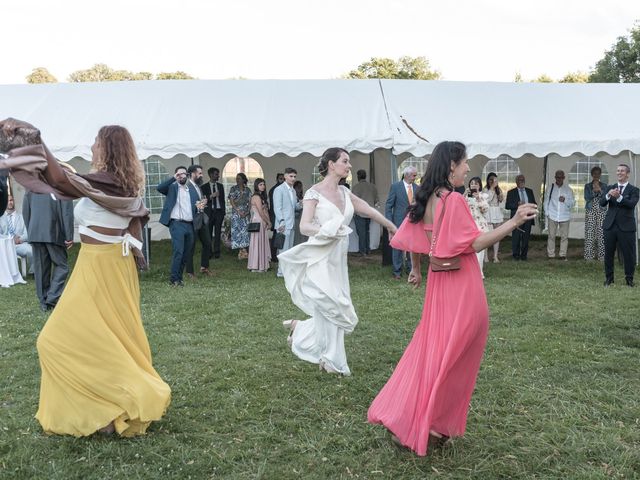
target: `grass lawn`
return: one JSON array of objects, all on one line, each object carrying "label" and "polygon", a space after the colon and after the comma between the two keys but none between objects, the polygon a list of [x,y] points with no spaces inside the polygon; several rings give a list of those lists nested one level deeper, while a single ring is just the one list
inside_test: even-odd
[{"label": "grass lawn", "polygon": [[298,360],[288,351],[281,320],[301,317],[275,273],[253,274],[229,253],[214,265],[215,278],[199,278],[179,289],[168,287],[169,243],[153,243],[152,269],[141,276],[143,318],[154,356],[154,366],[173,389],[172,404],[163,420],[152,425],[147,436],[135,439],[46,437],[34,417],[38,404],[39,370],[35,341],[46,317],[38,308],[33,283],[0,290],[0,478],[70,479],[75,478],[265,478],[370,479],[404,478],[538,478],[559,479],[640,478],[640,290],[622,286],[622,266],[616,265],[618,284],[605,290],[601,263],[581,261],[579,243],[573,244],[569,262],[542,259],[543,241],[535,239],[529,263],[509,261],[503,242],[504,262],[485,266],[487,294],[491,313],[490,336],[468,419],[467,434],[424,459],[394,446],[384,428],[365,423],[368,406],[391,373],[419,321],[424,294],[392,280],[389,267],[380,267],[380,258],[350,259],[352,297],[361,322],[345,343],[353,377],[341,378],[320,373],[315,366]]}]

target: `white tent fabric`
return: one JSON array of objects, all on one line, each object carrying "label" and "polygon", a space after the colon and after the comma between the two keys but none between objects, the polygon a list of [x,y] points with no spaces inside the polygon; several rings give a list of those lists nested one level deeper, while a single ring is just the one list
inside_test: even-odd
[{"label": "white tent fabric", "polygon": [[505,153],[517,158],[527,153],[540,157],[553,153],[565,156],[578,152],[589,155],[601,152],[616,154],[624,150],[640,153],[640,125],[636,108],[640,103],[640,84],[557,84],[382,80],[170,80],[160,81],[18,85],[0,86],[0,118],[11,116],[29,121],[38,126],[55,154],[64,161],[77,156],[90,159],[90,147],[99,128],[106,124],[121,124],[130,129],[141,159],[155,154],[166,159],[179,154],[195,156],[205,152],[219,158],[229,154],[247,156],[256,153],[269,157],[279,153],[294,157],[306,152],[318,157],[329,146],[338,146],[365,153],[381,148],[419,156],[427,155],[439,141],[457,139],[466,143],[471,155],[483,154],[491,159]]},{"label": "white tent fabric", "polygon": [[431,152],[436,144],[444,140],[460,140],[466,144],[471,156],[479,154],[492,158],[504,153],[517,158],[527,153],[540,157],[553,153],[566,157],[577,152],[588,155],[604,152],[616,154],[624,150],[640,153],[640,123],[638,119],[638,106],[640,102],[640,84],[564,84],[381,80],[393,133],[393,152],[397,154],[408,152],[415,156],[423,156]]},{"label": "white tent fabric", "polygon": [[322,80],[292,81],[208,80],[152,81],[89,83],[72,83],[0,86],[0,118],[13,117],[27,120],[40,128],[51,149],[58,158],[65,160],[78,156],[89,159],[91,146],[99,128],[106,124],[119,124],[127,127],[135,140],[139,157],[145,158],[155,154],[167,159],[177,154],[193,156],[206,152],[217,158],[231,153],[243,157],[257,152],[267,157],[281,152],[293,157],[305,152],[318,156],[329,146],[339,146],[367,153],[379,148],[392,148],[392,139],[378,80]]}]

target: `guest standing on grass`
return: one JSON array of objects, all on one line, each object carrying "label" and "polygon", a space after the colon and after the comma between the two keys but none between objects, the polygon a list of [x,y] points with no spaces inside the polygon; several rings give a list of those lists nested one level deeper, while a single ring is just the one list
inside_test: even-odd
[{"label": "guest standing on grass", "polygon": [[411,251],[413,268],[407,281],[416,287],[421,283],[421,253],[447,259],[459,258],[461,269],[448,271],[429,271],[422,318],[412,339],[389,380],[371,404],[368,414],[369,422],[382,424],[392,433],[394,442],[409,448],[422,457],[429,449],[450,437],[463,435],[465,429],[468,409],[486,342],[488,327],[488,305],[475,253],[488,247],[537,214],[536,205],[521,204],[515,216],[493,231],[484,233],[479,230],[462,195],[452,190],[463,185],[469,170],[465,146],[458,142],[442,142],[434,148],[415,201],[392,243],[395,248]]},{"label": "guest standing on grass", "polygon": [[207,218],[198,225],[194,223],[194,248],[191,253],[191,256],[187,258],[186,265],[186,270],[188,275],[193,278],[195,274],[193,257],[195,252],[195,238],[201,242],[200,273],[205,276],[209,276],[213,275],[209,268],[210,260],[213,255],[211,243],[211,235],[208,224],[209,216],[205,211],[208,199],[201,190],[201,186],[203,182],[203,175],[202,166],[193,164],[188,167],[187,172],[192,187],[196,190],[199,199],[197,203],[197,215],[203,216]]},{"label": "guest standing on grass", "polygon": [[[378,195],[376,186],[366,180],[366,171],[361,169],[357,171],[358,183],[353,186],[352,192],[359,198],[363,199],[370,206],[375,208],[378,203]],[[354,215],[356,230],[358,236],[359,248],[359,254],[364,257],[370,253],[370,219],[358,215]]]},{"label": "guest standing on grass", "polygon": [[[489,208],[487,201],[487,195],[482,190],[482,185],[480,177],[473,177],[469,182],[468,187],[464,193],[464,196],[476,225],[481,232],[487,232],[492,230],[489,226],[486,218]],[[483,267],[486,250],[482,250],[476,253],[482,277],[484,279]]]},{"label": "guest standing on grass", "polygon": [[208,199],[204,211],[208,216],[209,220],[208,225],[208,234],[212,242],[212,248],[213,258],[219,259],[221,254],[221,238],[223,221],[226,214],[225,196],[223,184],[219,182],[219,169],[215,167],[210,167],[207,172],[210,180],[202,186],[201,190],[204,197]]},{"label": "guest standing on grass", "polygon": [[604,246],[603,223],[607,210],[606,206],[601,206],[600,201],[605,193],[606,189],[606,185],[600,181],[602,170],[600,166],[594,166],[591,170],[592,181],[584,185],[585,213],[584,256],[585,260],[603,260],[605,250]]},{"label": "guest standing on grass", "polygon": [[324,179],[306,191],[300,228],[302,233],[309,236],[309,240],[280,254],[280,267],[284,275],[286,288],[291,295],[293,303],[310,317],[306,320],[289,320],[282,323],[290,329],[289,342],[293,353],[300,359],[319,365],[320,369],[330,373],[350,375],[344,344],[344,335],[352,332],[358,321],[351,299],[347,265],[348,237],[351,230],[348,226],[354,213],[365,215],[389,229],[390,236],[395,233],[396,227],[376,210],[354,195],[345,187],[339,185],[339,181],[349,175],[351,168],[348,152],[341,148],[329,148],[322,156],[317,168]]},{"label": "guest standing on grass", "polygon": [[[406,216],[408,207],[414,202],[415,194],[418,188],[415,184],[415,179],[417,175],[416,167],[408,166],[403,170],[403,179],[391,185],[385,206],[385,217],[392,222],[397,227],[401,224]],[[411,269],[411,262],[409,252],[405,252],[397,249],[392,249],[393,277],[396,280],[400,280],[404,266],[408,273]]]},{"label": "guest standing on grass", "polygon": [[[301,204],[298,200],[293,186],[297,177],[297,171],[290,167],[285,168],[285,180],[274,192],[273,196],[275,220],[275,229],[277,233],[283,234],[285,238],[283,247],[278,250],[278,259],[282,253],[293,247],[294,238],[295,216],[296,210],[301,210]],[[282,277],[283,273],[279,265],[277,273],[277,277]]]},{"label": "guest standing on grass", "polygon": [[247,249],[249,246],[250,241],[248,229],[248,225],[250,218],[250,203],[252,195],[247,185],[248,180],[245,174],[241,172],[236,175],[236,184],[230,190],[228,197],[232,207],[231,222],[231,249],[238,249],[238,260],[246,259],[248,255]]},{"label": "guest standing on grass", "polygon": [[568,240],[571,216],[571,211],[575,203],[573,191],[569,185],[565,183],[565,173],[561,170],[555,171],[555,181],[547,190],[545,202],[545,212],[547,216],[548,228],[547,254],[549,259],[555,258],[555,242],[556,236],[560,236],[560,241],[558,257],[561,260],[567,261],[567,256]]},{"label": "guest standing on grass", "polygon": [[[308,237],[301,234],[300,229],[300,222],[302,214],[302,208],[298,208],[295,212],[294,231],[294,239],[293,244],[294,246],[307,241]],[[298,205],[302,205],[304,194],[303,184],[300,180],[296,180],[293,186],[296,196],[298,203]]]},{"label": "guest standing on grass", "polygon": [[267,194],[265,181],[261,178],[257,178],[254,182],[254,192],[251,198],[251,223],[259,225],[259,229],[250,233],[250,242],[248,260],[248,269],[253,272],[260,273],[266,272],[269,268],[271,258],[268,232],[271,230],[271,223],[269,219]]},{"label": "guest standing on grass", "polygon": [[[144,189],[144,171],[136,154],[134,142],[126,129],[119,126],[105,126],[100,129],[92,148],[92,174],[78,175],[63,169],[43,144],[12,150],[9,160],[0,160],[0,167],[10,167],[18,181],[30,190],[67,199],[81,198],[74,209],[82,244],[71,278],[56,308],[48,319],[37,340],[37,346],[42,373],[39,407],[36,417],[46,433],[87,436],[97,432],[118,434],[127,437],[144,434],[151,422],[161,419],[170,401],[170,389],[153,368],[149,345],[142,323],[140,309],[140,293],[136,261],[144,265],[141,249],[142,227],[149,217],[142,196]],[[26,123],[13,120],[0,121],[0,130],[12,130]]]},{"label": "guest standing on grass", "polygon": [[[505,207],[511,212],[511,217],[515,216],[521,204],[536,204],[535,198],[533,192],[530,188],[525,187],[525,178],[523,174],[516,177],[516,187],[508,191]],[[528,249],[532,226],[536,223],[533,218],[526,222],[519,228],[513,231],[512,236],[512,256],[514,260],[528,261]]]},{"label": "guest standing on grass", "polygon": [[[495,172],[491,172],[487,175],[485,188],[483,191],[487,196],[487,200],[489,207],[487,218],[488,223],[492,229],[498,228],[503,223],[504,219],[501,205],[504,200],[504,195],[498,183],[498,178]],[[489,260],[489,254],[491,250],[493,253],[492,261],[495,263],[499,263],[499,242],[496,242],[491,249],[487,250],[487,260]]]}]

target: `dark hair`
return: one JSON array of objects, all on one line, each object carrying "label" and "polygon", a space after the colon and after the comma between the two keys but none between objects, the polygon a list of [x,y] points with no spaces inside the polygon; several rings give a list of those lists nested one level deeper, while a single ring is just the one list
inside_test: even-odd
[{"label": "dark hair", "polygon": [[[266,189],[266,183],[264,179],[260,178],[256,178],[254,182],[254,188],[253,195],[255,196],[259,196],[261,200],[263,205],[267,205],[268,203],[268,199]],[[265,183],[265,191],[261,192],[259,191],[258,187],[260,183]]]},{"label": "dark hair", "polygon": [[246,175],[242,172],[238,172],[240,173],[237,173],[236,178],[239,176],[240,176],[242,180],[244,185],[246,186],[248,183],[248,179]]},{"label": "dark hair", "polygon": [[215,167],[210,167],[207,171],[208,175],[211,176],[214,174],[212,173],[218,172],[219,174],[219,169]]},{"label": "dark hair", "polygon": [[339,159],[341,154],[344,153],[348,155],[348,153],[345,149],[338,147],[333,147],[326,150],[321,157],[317,166],[321,176],[325,177],[328,171],[328,166],[329,162],[335,163]]},{"label": "dark hair", "polygon": [[287,174],[291,174],[292,173],[297,174],[297,170],[291,167],[286,167],[284,171],[286,175]]},{"label": "dark hair", "polygon": [[284,173],[277,173],[276,178],[276,182],[278,178],[282,176],[283,177],[284,177]]},{"label": "dark hair", "polygon": [[199,165],[195,164],[188,166],[187,173],[190,175],[195,172],[199,169],[201,169],[203,168]]},{"label": "dark hair", "polygon": [[453,191],[454,188],[449,179],[451,172],[451,163],[458,165],[466,158],[466,147],[463,143],[455,141],[445,141],[438,144],[434,149],[427,165],[426,171],[421,181],[421,184],[415,195],[415,202],[409,206],[408,211],[411,222],[416,223],[422,221],[425,214],[427,202],[433,193],[442,189]]},{"label": "dark hair", "polygon": [[177,170],[184,169],[186,172],[187,168],[188,167],[183,166],[179,166],[175,168],[174,173],[176,173],[179,171]]},{"label": "dark hair", "polygon": [[362,169],[361,169],[357,171],[357,179],[360,180],[365,180],[366,178],[366,171]]},{"label": "dark hair", "polygon": [[[498,179],[497,175],[495,172],[491,172],[487,174],[485,186],[486,186],[487,189],[489,189],[489,180],[491,177],[495,177],[497,182]],[[501,195],[501,190],[497,184],[495,188],[495,192],[497,195]]]},{"label": "dark hair", "polygon": [[483,188],[482,181],[480,177],[479,176],[475,176],[470,179],[468,185],[470,189],[471,182],[476,181],[479,185],[479,190],[481,191]]},{"label": "dark hair", "polygon": [[[303,188],[303,184],[300,180],[296,180],[293,185],[293,187],[296,193],[298,200],[302,200],[304,195]],[[297,190],[297,187],[301,188],[300,189],[300,191]]]},{"label": "dark hair", "polygon": [[602,169],[601,167],[596,165],[597,166],[592,167],[590,171],[590,174],[593,175],[595,171],[600,171],[598,172],[602,173]]}]

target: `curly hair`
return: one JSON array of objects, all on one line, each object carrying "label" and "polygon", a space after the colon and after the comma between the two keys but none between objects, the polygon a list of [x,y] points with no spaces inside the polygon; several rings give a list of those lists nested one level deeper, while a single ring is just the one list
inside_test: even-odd
[{"label": "curly hair", "polygon": [[133,139],[126,128],[116,125],[111,125],[100,128],[97,137],[97,155],[94,155],[93,164],[95,169],[113,174],[127,195],[134,198],[143,194],[145,183],[145,176],[143,166],[137,156]]}]

